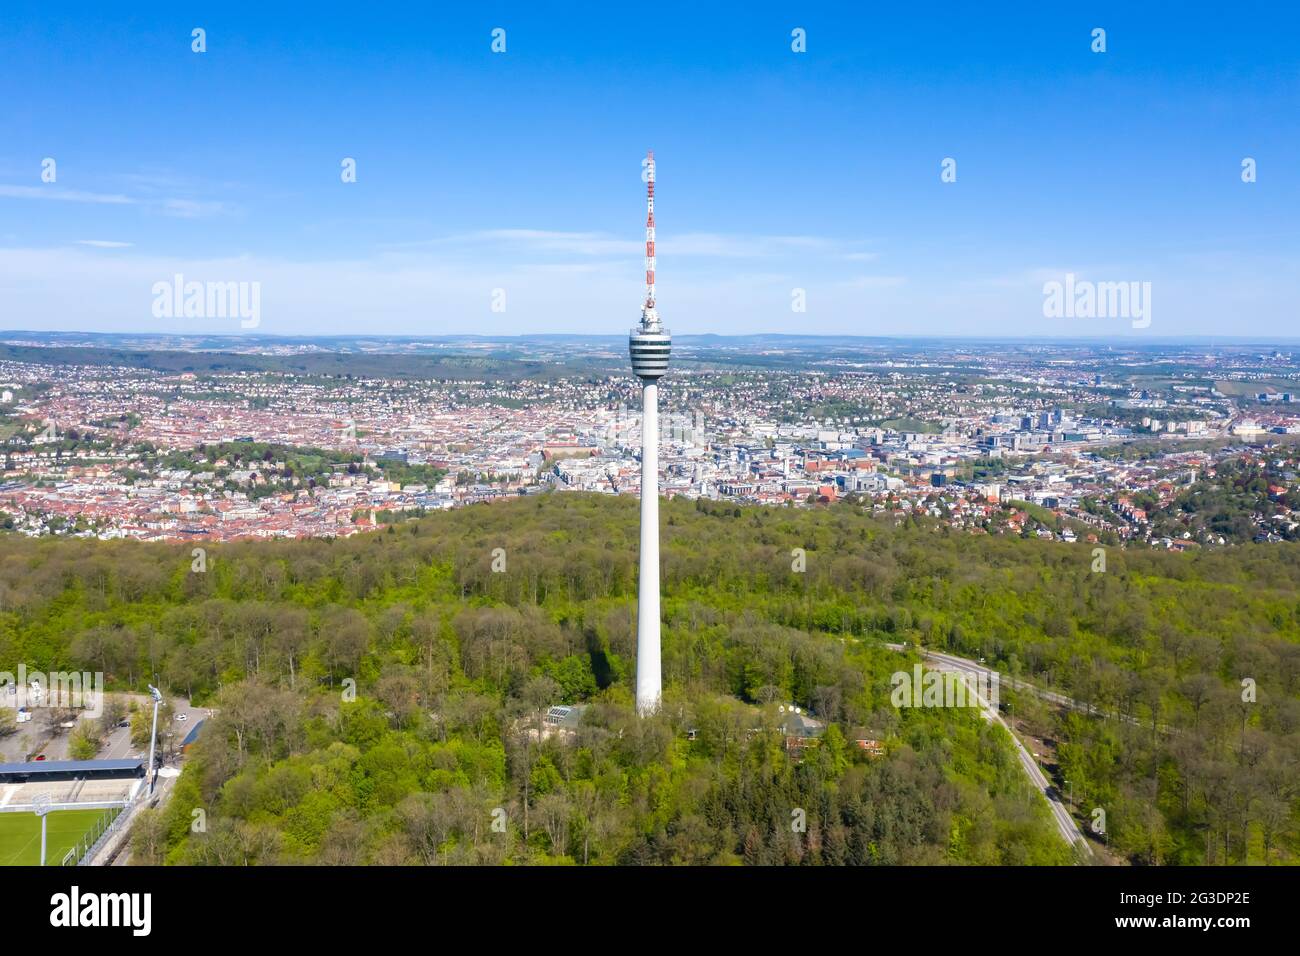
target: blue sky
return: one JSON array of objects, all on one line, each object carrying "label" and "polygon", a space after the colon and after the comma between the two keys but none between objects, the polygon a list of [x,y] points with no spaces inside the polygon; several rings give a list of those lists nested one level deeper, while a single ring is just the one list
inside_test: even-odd
[{"label": "blue sky", "polygon": [[[187,280],[260,282],[263,333],[621,332],[639,317],[644,194],[639,165],[648,146],[658,158],[659,302],[670,328],[682,332],[774,331],[879,334],[1117,335],[1297,335],[1300,144],[1300,16],[1284,4],[1080,4],[918,5],[906,12],[860,4],[461,4],[320,4],[311,13],[277,11],[272,4],[168,2],[105,14],[105,3],[7,4],[0,33],[0,328],[241,332],[228,318],[155,319],[151,286],[180,272]],[[1139,330],[1125,319],[1045,318],[1043,284],[1069,273],[1087,281],[1151,282],[1151,325]],[[357,183],[339,181],[343,157],[357,160]],[[1241,182],[1242,158],[1257,160],[1258,182]],[[206,29],[207,53],[191,52],[192,28]],[[941,161],[956,159],[957,182],[940,182]],[[490,51],[493,28],[506,29],[506,53]],[[1093,28],[1106,29],[1106,53],[1091,52]],[[57,181],[41,182],[43,158],[56,159]],[[806,30],[807,53],[792,52],[792,29]],[[505,312],[492,312],[493,289],[505,289]],[[793,289],[804,289],[805,312],[792,311]]]}]

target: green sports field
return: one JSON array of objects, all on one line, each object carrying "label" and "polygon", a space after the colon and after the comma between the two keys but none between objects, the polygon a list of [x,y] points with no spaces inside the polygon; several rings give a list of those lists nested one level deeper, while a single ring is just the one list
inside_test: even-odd
[{"label": "green sports field", "polygon": [[[97,828],[107,824],[118,811],[101,809],[52,811],[48,816],[47,834],[46,865],[59,865],[67,851],[88,836],[93,842]],[[38,865],[40,861],[41,835],[41,821],[34,813],[22,812],[0,812],[0,865]]]}]

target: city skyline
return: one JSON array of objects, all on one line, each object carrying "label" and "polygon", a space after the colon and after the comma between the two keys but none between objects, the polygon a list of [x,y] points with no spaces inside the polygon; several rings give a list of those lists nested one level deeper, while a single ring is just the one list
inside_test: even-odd
[{"label": "city skyline", "polygon": [[[637,273],[626,184],[640,174],[650,108],[660,156],[671,156],[674,215],[661,225],[676,279],[666,301],[678,334],[792,331],[887,335],[1170,338],[1250,328],[1263,340],[1287,332],[1298,282],[1291,219],[1298,191],[1285,171],[1296,152],[1297,134],[1273,120],[1296,105],[1295,56],[1277,32],[1209,12],[1179,20],[1110,6],[1087,15],[952,13],[937,17],[752,9],[744,20],[692,10],[685,30],[614,13],[599,21],[519,12],[501,16],[352,13],[343,25],[258,14],[239,6],[204,20],[150,6],[129,27],[105,23],[91,7],[23,18],[0,44],[10,77],[41,75],[44,108],[34,113],[15,96],[2,109],[10,134],[0,156],[0,302],[11,328],[216,334],[241,330],[220,317],[160,318],[151,312],[153,286],[178,274],[204,282],[258,282],[262,305],[257,334],[453,334],[467,331],[596,333],[608,329]],[[1042,288],[1070,274],[1093,282],[1151,283],[1152,324],[1139,329],[1124,318],[1048,318]],[[1257,182],[1242,182],[1242,159],[1258,162]],[[1094,29],[1106,29],[1106,52],[1092,52]],[[340,181],[344,160],[355,160],[356,183]],[[116,67],[113,84],[95,82],[108,60]],[[57,179],[42,182],[44,159],[56,160]],[[192,51],[194,28],[204,29],[204,53]],[[957,181],[941,179],[950,158]]]}]

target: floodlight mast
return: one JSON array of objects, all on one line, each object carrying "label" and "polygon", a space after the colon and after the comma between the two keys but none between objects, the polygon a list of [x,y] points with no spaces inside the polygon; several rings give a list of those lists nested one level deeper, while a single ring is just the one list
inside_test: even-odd
[{"label": "floodlight mast", "polygon": [[150,741],[149,755],[146,773],[149,784],[148,795],[152,794],[156,777],[154,769],[154,757],[157,729],[157,724],[159,707],[162,702],[162,697],[160,691],[152,685],[147,685],[154,703]]},{"label": "floodlight mast", "polygon": [[48,814],[52,803],[52,799],[49,793],[40,793],[35,796],[33,800],[34,811],[41,821],[41,839],[40,866],[46,866],[47,840],[47,826]]}]

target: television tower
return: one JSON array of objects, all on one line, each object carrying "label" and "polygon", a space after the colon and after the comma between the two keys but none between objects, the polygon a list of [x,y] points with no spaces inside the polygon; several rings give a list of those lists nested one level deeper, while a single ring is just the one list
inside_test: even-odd
[{"label": "television tower", "polygon": [[654,713],[659,707],[662,692],[661,669],[658,489],[658,427],[657,380],[667,372],[671,341],[669,331],[662,327],[655,305],[655,225],[654,210],[655,164],[652,149],[645,162],[648,212],[646,227],[646,295],[639,327],[631,329],[629,344],[633,372],[643,384],[643,401],[640,510],[640,536],[636,686],[636,709],[643,716]]}]

